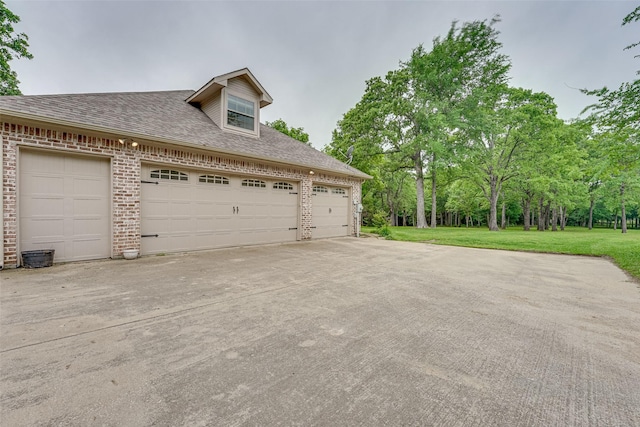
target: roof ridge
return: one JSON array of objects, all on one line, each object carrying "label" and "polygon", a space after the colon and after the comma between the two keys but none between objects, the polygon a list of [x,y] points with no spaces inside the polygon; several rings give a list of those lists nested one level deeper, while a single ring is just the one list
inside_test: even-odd
[{"label": "roof ridge", "polygon": [[182,89],[180,90],[167,90],[163,91],[159,90],[155,91],[138,91],[106,92],[71,93],[49,94],[27,95],[17,95],[7,96],[7,98],[22,98],[27,97],[31,98],[42,97],[58,97],[81,96],[112,95],[131,95],[154,94],[182,93],[189,92],[193,93],[195,91],[192,89]]}]

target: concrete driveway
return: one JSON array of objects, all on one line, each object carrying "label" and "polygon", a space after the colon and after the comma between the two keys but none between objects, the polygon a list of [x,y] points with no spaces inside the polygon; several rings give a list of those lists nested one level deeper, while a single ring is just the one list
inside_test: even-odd
[{"label": "concrete driveway", "polygon": [[117,261],[66,264],[45,269],[1,271],[0,400],[2,425],[145,426],[324,425],[549,426],[640,426],[640,288],[613,265],[604,259],[470,249],[368,239],[348,238]]}]

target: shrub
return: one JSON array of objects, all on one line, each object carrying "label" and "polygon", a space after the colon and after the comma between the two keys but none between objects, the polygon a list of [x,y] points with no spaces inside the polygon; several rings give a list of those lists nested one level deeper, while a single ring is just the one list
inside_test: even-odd
[{"label": "shrub", "polygon": [[386,238],[386,239],[390,240],[392,239],[391,235],[391,231],[390,227],[386,224],[383,225],[383,226],[376,228],[374,232],[382,237]]},{"label": "shrub", "polygon": [[373,216],[371,221],[371,225],[376,228],[379,229],[383,227],[384,226],[388,226],[389,222],[386,216],[383,212],[376,212]]}]

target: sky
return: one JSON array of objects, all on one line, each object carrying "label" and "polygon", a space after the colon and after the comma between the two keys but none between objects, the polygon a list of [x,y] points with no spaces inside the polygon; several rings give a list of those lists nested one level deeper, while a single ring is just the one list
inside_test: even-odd
[{"label": "sky", "polygon": [[622,19],[640,4],[639,0],[577,1],[573,0],[448,1],[195,1],[5,0],[6,6],[22,19],[15,29],[28,35],[33,60],[13,60],[10,65],[18,74],[21,92],[26,95],[75,93],[126,92],[198,89],[215,76],[248,67],[275,101],[261,110],[261,122],[283,119],[290,126],[304,128],[314,146],[319,149],[331,142],[331,134],[341,117],[362,98],[367,80],[399,68],[400,62],[408,59],[413,49],[422,44],[429,50],[434,37],[445,35],[454,20],[461,22],[490,19],[499,14],[502,20],[497,25],[502,52],[511,58],[511,85],[549,93],[557,102],[559,118],[568,120],[576,117],[594,100],[579,92],[579,88],[617,87],[623,82],[635,80],[640,63],[633,55],[640,52],[624,51],[623,47],[640,40],[640,23],[621,26]]}]

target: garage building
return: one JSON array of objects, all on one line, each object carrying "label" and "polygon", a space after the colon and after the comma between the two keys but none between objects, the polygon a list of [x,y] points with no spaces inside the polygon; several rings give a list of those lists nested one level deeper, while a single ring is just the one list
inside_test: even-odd
[{"label": "garage building", "polygon": [[121,257],[125,249],[137,249],[145,255],[353,235],[356,229],[354,210],[360,200],[361,185],[368,175],[260,123],[260,109],[272,103],[272,98],[247,68],[213,78],[199,90],[127,93],[113,93],[0,97],[0,136],[2,140],[3,210],[3,268],[20,266],[20,251],[55,248],[55,262]]}]

